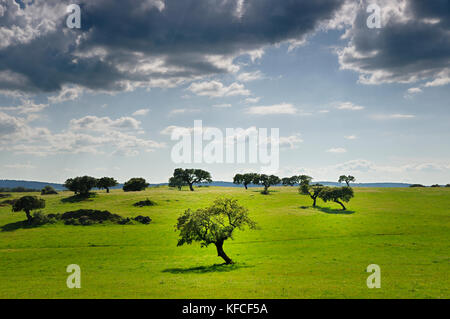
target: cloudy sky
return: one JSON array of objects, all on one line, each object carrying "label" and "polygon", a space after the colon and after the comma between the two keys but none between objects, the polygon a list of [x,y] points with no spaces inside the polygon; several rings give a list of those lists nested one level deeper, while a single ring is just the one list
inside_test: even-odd
[{"label": "cloudy sky", "polygon": [[[314,1],[276,0],[124,0],[118,1],[0,0],[0,179],[18,179],[60,182],[75,175],[113,176],[122,182],[130,177],[143,176],[153,183],[166,181],[176,166],[197,167],[209,170],[215,180],[231,180],[234,173],[256,170],[256,166],[248,164],[203,164],[181,165],[173,163],[170,154],[174,143],[169,136],[172,127],[192,127],[195,120],[202,120],[204,126],[221,128],[280,128],[280,176],[306,173],[318,180],[336,180],[340,174],[352,174],[361,182],[387,182],[450,183],[450,4],[448,0],[349,1],[327,0]],[[75,2],[81,6],[81,29],[71,29],[66,26],[67,6]],[[381,10],[381,28],[369,28],[367,6],[375,2]]]}]

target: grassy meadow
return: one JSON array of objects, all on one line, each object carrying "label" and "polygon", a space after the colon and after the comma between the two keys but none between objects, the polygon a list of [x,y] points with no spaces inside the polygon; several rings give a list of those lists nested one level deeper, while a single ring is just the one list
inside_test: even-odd
[{"label": "grassy meadow", "polygon": [[[139,215],[151,216],[152,222],[148,225],[112,225],[72,226],[59,223],[32,228],[17,228],[14,223],[25,220],[25,213],[11,213],[11,206],[0,207],[0,298],[450,298],[450,188],[355,188],[355,197],[346,205],[349,211],[341,212],[338,204],[318,202],[319,207],[313,210],[311,198],[298,194],[297,187],[272,187],[270,195],[261,195],[257,189],[210,187],[196,188],[195,192],[158,187],[141,192],[125,193],[121,190],[113,190],[108,194],[100,190],[96,196],[85,201],[72,203],[62,200],[73,195],[69,192],[41,197],[46,199],[45,213],[61,213],[82,208],[106,210],[129,218]],[[222,265],[214,246],[201,249],[199,244],[177,247],[177,233],[173,230],[177,217],[187,208],[194,209],[210,205],[214,199],[223,195],[234,197],[250,210],[250,216],[259,224],[260,230],[237,231],[234,240],[225,241],[224,250],[237,263],[233,265]],[[70,264],[78,264],[81,268],[81,289],[68,289],[66,267]],[[381,289],[368,289],[366,266],[377,263],[381,268]],[[157,202],[156,206],[140,208],[133,207],[133,203],[147,198]],[[26,194],[12,194],[15,198]]]}]

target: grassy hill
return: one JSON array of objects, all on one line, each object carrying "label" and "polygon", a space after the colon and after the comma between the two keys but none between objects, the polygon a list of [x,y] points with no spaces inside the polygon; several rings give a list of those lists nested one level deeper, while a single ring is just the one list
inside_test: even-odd
[{"label": "grassy hill", "polygon": [[[450,298],[450,250],[450,189],[372,188],[357,188],[346,213],[341,213],[337,204],[318,202],[319,208],[313,209],[309,197],[299,195],[296,187],[274,187],[270,195],[261,195],[258,189],[228,188],[219,187],[197,188],[195,192],[171,190],[166,187],[154,187],[142,192],[130,193],[114,190],[109,194],[98,192],[97,196],[86,201],[72,203],[61,200],[72,195],[68,192],[45,196],[47,204],[44,213],[59,213],[81,208],[104,209],[123,216],[149,215],[153,221],[148,225],[113,225],[71,226],[59,224],[23,229],[10,226],[26,218],[24,213],[12,213],[10,206],[0,207],[0,298],[282,298]],[[228,240],[224,246],[225,252],[238,263],[229,266],[219,265],[222,261],[216,254],[214,247],[202,248],[198,245],[177,247],[177,234],[173,231],[177,216],[186,209],[204,207],[221,195],[232,196],[249,208],[251,216],[258,222],[260,230],[237,232],[234,241]],[[81,289],[68,289],[66,267],[70,264],[78,264],[81,268]],[[368,289],[366,267],[370,264],[378,264],[381,268],[381,289]],[[147,198],[157,202],[156,206],[141,208],[134,207],[133,203]],[[14,198],[24,194],[12,194]]]}]

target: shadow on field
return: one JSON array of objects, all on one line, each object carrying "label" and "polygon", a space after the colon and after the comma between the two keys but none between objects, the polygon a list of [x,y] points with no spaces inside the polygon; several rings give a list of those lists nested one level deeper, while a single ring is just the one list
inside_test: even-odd
[{"label": "shadow on field", "polygon": [[80,195],[80,194],[65,198],[61,199],[61,202],[66,203],[76,203],[84,201],[92,201],[91,197],[92,198],[94,198],[98,195],[95,193],[90,193],[87,195]]},{"label": "shadow on field", "polygon": [[18,229],[29,229],[38,227],[41,225],[31,225],[25,220],[23,221],[21,221],[7,224],[0,227],[1,231],[14,231]]},{"label": "shadow on field", "polygon": [[247,266],[242,264],[213,264],[215,265],[206,266],[202,266],[186,268],[172,268],[163,270],[162,272],[166,272],[174,274],[180,274],[199,273],[197,274],[216,272],[227,272],[236,270],[242,268],[248,268],[251,266]]},{"label": "shadow on field", "polygon": [[354,212],[356,211],[347,210],[337,209],[333,209],[325,207],[321,207],[317,206],[316,208],[322,212],[329,214],[339,214],[348,215],[356,213]]}]

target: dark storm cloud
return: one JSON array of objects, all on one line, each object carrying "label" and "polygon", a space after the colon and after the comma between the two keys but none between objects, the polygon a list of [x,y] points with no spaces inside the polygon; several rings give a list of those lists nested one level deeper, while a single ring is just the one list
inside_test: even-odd
[{"label": "dark storm cloud", "polygon": [[120,90],[135,85],[147,86],[170,85],[193,77],[228,72],[228,68],[210,57],[215,56],[231,57],[272,44],[299,38],[314,30],[320,22],[331,17],[341,4],[339,0],[298,1],[288,0],[247,0],[242,2],[237,0],[161,0],[80,1],[82,22],[82,30],[70,30],[65,27],[65,7],[69,2],[52,0],[36,1],[22,9],[12,0],[1,0],[0,19],[1,34],[0,45],[0,89],[28,91],[57,91],[64,85],[75,84],[95,90]]},{"label": "dark storm cloud", "polygon": [[366,20],[369,14],[365,12],[366,6],[361,6],[356,16],[355,24],[350,32],[350,43],[340,54],[341,65],[345,68],[361,72],[360,80],[365,83],[376,84],[384,82],[413,82],[442,76],[450,65],[450,1],[446,0],[426,1],[410,0],[403,10],[396,11],[395,2],[389,2],[381,3],[383,24],[381,29],[369,29],[366,24]]}]

